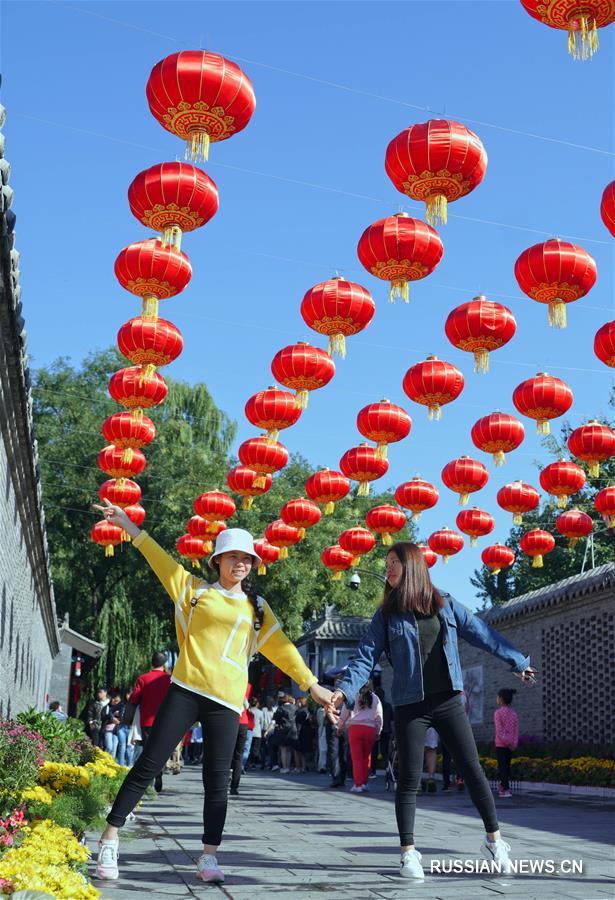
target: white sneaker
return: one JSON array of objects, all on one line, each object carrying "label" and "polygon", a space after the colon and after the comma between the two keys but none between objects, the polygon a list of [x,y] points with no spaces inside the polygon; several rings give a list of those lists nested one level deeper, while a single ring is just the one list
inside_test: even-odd
[{"label": "white sneaker", "polygon": [[225,877],[218,865],[217,860],[215,855],[207,854],[203,853],[199,858],[197,864],[197,878],[200,878],[203,882],[210,883],[224,883]]},{"label": "white sneaker", "polygon": [[98,878],[106,880],[117,880],[119,876],[118,862],[119,856],[119,840],[101,840],[99,842],[99,849],[96,867],[96,873]]},{"label": "white sneaker", "polygon": [[371,791],[368,785],[368,784],[365,784],[360,787],[360,792],[363,793]]},{"label": "white sneaker", "polygon": [[500,838],[496,842],[486,841],[481,845],[481,850],[486,859],[490,861],[499,864],[499,871],[503,874],[510,874],[512,866],[509,854],[511,848],[509,844]]},{"label": "white sneaker", "polygon": [[420,880],[424,880],[424,871],[421,864],[422,854],[415,849],[404,852],[401,856],[400,869],[400,876],[404,878],[410,878]]},{"label": "white sneaker", "polygon": [[350,792],[356,793],[360,792],[360,788],[353,784],[350,788]]},{"label": "white sneaker", "polygon": [[274,772],[279,771],[280,769],[279,765],[276,765],[272,767],[271,771]]},{"label": "white sneaker", "polygon": [[280,774],[285,775],[290,773],[290,770],[287,768],[282,768],[279,770]]}]

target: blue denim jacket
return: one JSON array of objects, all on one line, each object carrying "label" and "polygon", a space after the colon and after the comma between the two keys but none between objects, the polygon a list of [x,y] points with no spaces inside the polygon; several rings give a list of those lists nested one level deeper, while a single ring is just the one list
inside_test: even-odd
[{"label": "blue denim jacket", "polygon": [[[393,668],[392,705],[397,706],[418,702],[424,699],[420,649],[417,622],[413,613],[393,614],[386,618],[379,608],[373,617],[367,634],[358,647],[357,654],[348,664],[348,672],[336,687],[344,693],[349,705],[353,704],[356,693],[366,683],[385,648],[385,621],[388,628],[391,659]],[[530,659],[514,648],[503,635],[491,627],[448,594],[441,592],[446,605],[439,611],[443,632],[443,646],[453,690],[464,690],[458,648],[458,641],[460,636],[473,645],[491,653],[511,665],[513,672],[521,672],[530,665]]]}]

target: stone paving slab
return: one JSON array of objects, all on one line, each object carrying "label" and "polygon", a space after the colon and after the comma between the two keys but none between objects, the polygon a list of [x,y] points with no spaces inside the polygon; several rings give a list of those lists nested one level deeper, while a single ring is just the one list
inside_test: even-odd
[{"label": "stone paving slab", "polygon": [[[250,773],[242,779],[240,797],[231,799],[224,840],[218,857],[227,876],[224,886],[204,885],[195,879],[195,862],[201,850],[202,784],[199,770],[187,767],[179,778],[165,778],[165,792],[140,808],[136,822],[124,829],[120,850],[121,880],[96,884],[105,900],[127,900],[143,893],[161,899],[203,897],[237,900],[274,897],[278,900],[410,900],[497,900],[508,895],[517,900],[615,900],[615,862],[612,843],[615,835],[615,803],[530,795],[497,802],[502,835],[513,845],[513,858],[583,859],[584,874],[490,876],[483,874],[429,873],[431,860],[480,859],[479,848],[483,835],[482,825],[466,791],[419,795],[416,828],[417,846],[423,855],[426,878],[422,884],[399,879],[393,796],[384,790],[381,778],[370,782],[370,794],[356,796],[344,790],[328,791],[326,775],[278,776],[267,773]],[[88,842],[95,852],[97,835]]]}]

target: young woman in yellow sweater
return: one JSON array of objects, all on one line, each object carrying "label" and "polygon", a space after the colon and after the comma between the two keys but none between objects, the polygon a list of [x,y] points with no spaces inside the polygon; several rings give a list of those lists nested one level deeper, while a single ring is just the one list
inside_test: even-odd
[{"label": "young woman in yellow sweater", "polygon": [[221,841],[226,814],[229,772],[247,685],[248,664],[254,652],[260,652],[290,677],[317,702],[324,705],[330,702],[331,692],[320,686],[295,647],[284,634],[271,608],[244,580],[260,559],[254,549],[252,536],[242,529],[227,529],[218,536],[209,564],[216,573],[215,583],[211,585],[185,569],[168,554],[144,531],[135,526],[122,509],[107,503],[102,510],[107,520],[123,528],[133,538],[133,546],[141,552],[160,580],[174,604],[176,633],[180,651],[173,673],[171,687],[159,711],[143,753],[126,777],[107,819],[108,824],[101,838],[97,867],[98,877],[108,879],[118,879],[118,831],[187,729],[196,721],[202,722],[204,740],[203,777],[205,790],[203,852],[197,863],[197,877],[207,882],[221,882],[225,879],[214,855]]}]

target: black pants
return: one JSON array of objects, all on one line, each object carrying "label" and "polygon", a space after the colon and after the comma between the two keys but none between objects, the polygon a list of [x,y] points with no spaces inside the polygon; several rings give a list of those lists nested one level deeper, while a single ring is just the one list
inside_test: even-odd
[{"label": "black pants", "polygon": [[505,790],[509,790],[510,784],[510,769],[512,756],[512,752],[509,748],[503,747],[496,747],[496,754],[498,765],[498,776],[501,787]]},{"label": "black pants", "polygon": [[247,738],[248,728],[247,724],[240,724],[238,730],[234,750],[232,756],[231,770],[232,774],[231,781],[231,790],[237,790],[240,782],[242,771],[242,757]]},{"label": "black pants", "polygon": [[472,730],[461,700],[460,692],[447,691],[439,694],[428,695],[422,702],[394,707],[395,732],[397,743],[399,772],[395,804],[401,846],[414,844],[414,824],[416,808],[416,799],[422,772],[426,729],[431,726],[435,727],[450,751],[458,771],[467,783],[469,794],[483,820],[487,833],[499,830],[493,796],[480,763]]},{"label": "black pants", "polygon": [[383,767],[385,770],[388,763],[389,754],[390,734],[389,732],[382,732],[378,741],[376,744],[372,753],[371,769],[372,773],[376,773],[377,767],[378,757],[381,756],[383,761]]},{"label": "black pants", "polygon": [[145,792],[147,786],[160,771],[188,728],[196,721],[200,721],[203,728],[203,781],[205,792],[203,819],[204,823],[203,843],[217,846],[221,840],[226,816],[229,773],[239,725],[238,713],[216,702],[172,684],[161,706],[141,756],[127,775],[118,793],[107,819],[108,823],[116,827],[123,827],[128,814],[132,811]]},{"label": "black pants", "polygon": [[259,737],[253,737],[252,743],[250,751],[250,756],[248,760],[248,764],[256,765],[259,761],[261,757],[261,743],[262,739]]},{"label": "black pants", "polygon": [[347,751],[345,733],[338,737],[336,726],[327,720],[326,725],[327,749],[327,768],[333,784],[342,784],[345,782],[348,768],[347,759]]},{"label": "black pants", "polygon": [[442,769],[443,783],[446,785],[450,785],[453,768],[451,754],[444,742],[441,742],[442,746]]}]

